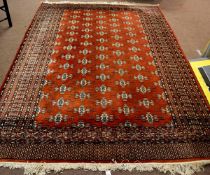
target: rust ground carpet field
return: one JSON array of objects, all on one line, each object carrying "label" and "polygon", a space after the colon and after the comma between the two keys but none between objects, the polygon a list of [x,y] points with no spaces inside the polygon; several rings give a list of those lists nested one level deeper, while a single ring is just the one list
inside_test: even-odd
[{"label": "rust ground carpet field", "polygon": [[1,88],[0,101],[0,159],[5,160],[23,161],[29,160],[33,161],[108,162],[115,160],[119,162],[142,162],[163,161],[204,160],[210,158],[210,107],[171,29],[158,7],[150,6],[103,5],[53,4],[42,4],[38,10],[26,34],[13,63]]}]

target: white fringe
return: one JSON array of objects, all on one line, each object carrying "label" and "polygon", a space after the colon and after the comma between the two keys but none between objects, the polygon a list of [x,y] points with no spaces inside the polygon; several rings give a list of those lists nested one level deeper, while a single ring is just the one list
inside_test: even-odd
[{"label": "white fringe", "polygon": [[71,1],[67,0],[61,1],[58,0],[54,1],[48,0],[44,0],[43,3],[54,4],[94,4],[101,5],[99,4],[104,5],[104,4],[115,5],[126,5],[130,6],[134,5],[143,6],[159,6],[159,4],[152,4],[142,3],[138,3],[130,2],[132,3],[126,2],[110,2],[106,1],[102,2],[98,1],[94,1],[90,2],[89,0],[89,2],[83,1]]},{"label": "white fringe", "polygon": [[0,167],[6,167],[11,169],[22,168],[24,169],[24,175],[45,175],[51,171],[57,172],[61,172],[64,170],[74,169],[75,170],[83,170],[102,171],[106,171],[108,170],[112,171],[121,170],[125,170],[129,171],[136,170],[141,172],[157,170],[164,173],[168,172],[172,175],[178,174],[183,175],[193,175],[195,172],[199,172],[203,170],[205,165],[210,164],[210,159],[205,161],[181,162],[182,163],[32,163],[10,162],[0,162]]}]

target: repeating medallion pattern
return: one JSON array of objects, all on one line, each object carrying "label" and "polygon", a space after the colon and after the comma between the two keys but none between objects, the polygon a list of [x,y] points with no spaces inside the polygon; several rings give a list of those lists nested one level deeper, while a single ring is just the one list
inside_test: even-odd
[{"label": "repeating medallion pattern", "polygon": [[60,27],[58,32],[45,79],[46,83],[41,91],[42,97],[39,102],[36,119],[36,126],[71,127],[71,126],[84,127],[87,125],[100,126],[124,126],[128,127],[147,126],[153,126],[157,127],[171,122],[170,108],[165,97],[165,92],[161,85],[160,78],[155,65],[154,61],[138,12],[134,11],[94,10],[77,9],[79,10],[65,10],[60,23]]}]

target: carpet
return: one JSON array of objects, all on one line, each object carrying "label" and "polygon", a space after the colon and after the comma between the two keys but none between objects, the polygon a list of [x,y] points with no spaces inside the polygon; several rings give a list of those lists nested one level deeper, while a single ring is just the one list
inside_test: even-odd
[{"label": "carpet", "polygon": [[0,160],[50,161],[89,162],[133,162],[170,161],[203,160],[210,158],[210,110],[208,102],[199,85],[188,62],[183,53],[169,25],[158,7],[150,6],[104,5],[78,4],[47,4],[43,3],[38,10],[25,36],[18,52],[1,88],[0,105]]}]

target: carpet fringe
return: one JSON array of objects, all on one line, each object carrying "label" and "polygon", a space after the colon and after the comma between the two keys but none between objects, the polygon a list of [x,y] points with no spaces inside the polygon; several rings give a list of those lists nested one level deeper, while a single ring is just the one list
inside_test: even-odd
[{"label": "carpet fringe", "polygon": [[52,4],[87,4],[89,5],[94,4],[101,5],[99,4],[104,5],[120,5],[135,6],[135,5],[140,6],[159,6],[159,4],[155,4],[143,3],[138,3],[130,2],[132,3],[126,2],[106,2],[108,1],[103,2],[95,1],[96,2],[92,1],[94,2],[78,1],[67,1],[69,0],[59,1],[59,0],[57,1],[43,0],[43,3]]},{"label": "carpet fringe", "polygon": [[157,170],[164,173],[168,172],[172,175],[178,174],[183,175],[192,175],[196,172],[199,172],[203,170],[205,165],[210,164],[210,160],[206,160],[204,161],[200,161],[172,163],[34,163],[12,162],[0,162],[0,167],[11,168],[9,169],[23,168],[24,170],[24,175],[45,175],[48,173],[53,171],[57,173],[57,172],[61,172],[64,170],[74,169],[75,170],[83,170],[100,171],[104,171],[111,170],[109,171],[124,170],[131,171],[133,170],[140,171],[140,172]]}]

